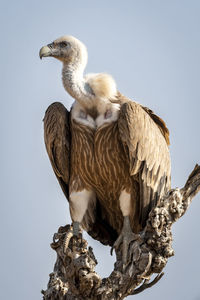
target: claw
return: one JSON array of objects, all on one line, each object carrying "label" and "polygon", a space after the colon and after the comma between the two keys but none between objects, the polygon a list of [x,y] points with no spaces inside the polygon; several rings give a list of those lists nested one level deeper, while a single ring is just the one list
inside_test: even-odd
[{"label": "claw", "polygon": [[110,250],[111,257],[113,255],[114,245],[114,243]]},{"label": "claw", "polygon": [[69,245],[69,243],[70,241],[73,236],[73,233],[71,229],[69,232],[67,232],[65,237],[63,245],[65,245],[63,247],[65,248],[63,249],[65,254],[67,249]]}]

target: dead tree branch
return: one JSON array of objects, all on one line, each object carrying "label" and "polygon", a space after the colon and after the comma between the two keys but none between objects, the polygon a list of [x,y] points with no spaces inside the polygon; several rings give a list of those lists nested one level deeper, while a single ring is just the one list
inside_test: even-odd
[{"label": "dead tree branch", "polygon": [[[163,275],[162,271],[170,257],[174,255],[172,244],[172,237],[171,228],[172,224],[185,214],[193,198],[200,191],[200,166],[196,165],[189,177],[185,185],[182,189],[172,189],[150,213],[145,229],[141,232],[138,239],[130,244],[128,262],[126,269],[122,270],[122,253],[120,248],[116,253],[116,260],[113,271],[108,278],[102,278],[94,271],[97,261],[93,253],[92,248],[87,246],[87,242],[83,239],[81,235],[78,239],[72,238],[68,248],[64,252],[65,236],[71,229],[70,224],[64,227],[60,227],[58,231],[54,236],[53,242],[51,246],[57,253],[57,260],[54,267],[54,271],[50,275],[48,286],[46,291],[42,291],[44,300],[79,300],[83,299],[100,300],[118,300],[123,299],[129,295],[135,295],[152,286],[158,282]],[[151,277],[154,273],[158,274],[153,281],[149,282]]]}]

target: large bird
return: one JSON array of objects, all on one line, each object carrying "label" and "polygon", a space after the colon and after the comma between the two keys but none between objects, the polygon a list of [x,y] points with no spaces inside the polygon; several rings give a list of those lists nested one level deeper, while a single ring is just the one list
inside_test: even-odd
[{"label": "large bird", "polygon": [[117,248],[122,242],[123,248],[123,263],[126,263],[129,243],[137,238],[137,234],[144,228],[149,213],[159,200],[170,188],[170,177],[169,132],[163,120],[156,115],[149,109],[125,97],[118,92],[114,79],[110,75],[103,73],[83,75],[87,62],[87,50],[83,43],[71,36],[64,36],[41,48],[40,53],[40,58],[51,56],[63,62],[62,77],[64,88],[75,100],[70,112],[60,103],[56,102],[50,105],[46,112],[44,119],[44,135],[46,147],[53,169],[64,193],[69,201],[74,235],[78,235],[80,226],[84,229],[94,238],[104,244]]}]

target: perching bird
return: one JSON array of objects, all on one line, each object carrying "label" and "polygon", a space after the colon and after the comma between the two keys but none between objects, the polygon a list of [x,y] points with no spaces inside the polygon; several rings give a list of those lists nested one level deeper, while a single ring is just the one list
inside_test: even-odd
[{"label": "perching bird", "polygon": [[47,109],[44,120],[44,135],[46,147],[52,166],[64,193],[69,201],[74,235],[78,235],[80,225],[94,238],[106,245],[110,245],[116,248],[123,243],[123,263],[126,263],[129,243],[137,238],[137,234],[144,228],[149,213],[159,200],[170,188],[170,177],[169,132],[163,120],[157,116],[149,109],[121,95],[118,91],[114,80],[110,75],[103,73],[83,75],[87,62],[87,50],[83,43],[71,36],[64,36],[41,48],[40,53],[40,58],[51,56],[63,62],[62,77],[64,88],[75,100],[69,113],[61,103],[54,103]]}]

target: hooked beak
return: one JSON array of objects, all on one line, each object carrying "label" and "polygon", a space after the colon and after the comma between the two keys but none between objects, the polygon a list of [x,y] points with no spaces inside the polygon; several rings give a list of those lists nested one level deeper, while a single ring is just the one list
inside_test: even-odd
[{"label": "hooked beak", "polygon": [[47,57],[52,56],[52,52],[50,48],[48,47],[50,46],[45,46],[41,48],[39,54],[41,60],[43,57]]}]

